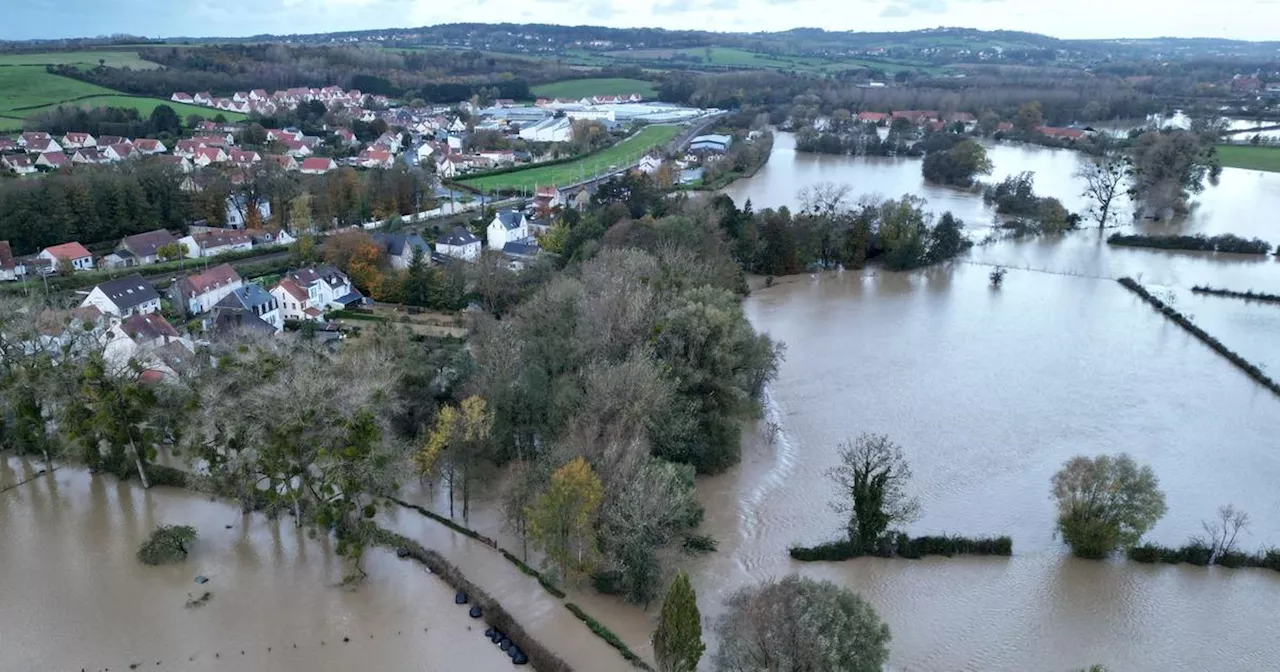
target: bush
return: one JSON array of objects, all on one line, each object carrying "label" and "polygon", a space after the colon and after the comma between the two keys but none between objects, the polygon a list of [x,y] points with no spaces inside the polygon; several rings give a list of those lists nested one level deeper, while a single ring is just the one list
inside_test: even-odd
[{"label": "bush", "polygon": [[1271,249],[1270,243],[1256,238],[1251,240],[1232,234],[1224,234],[1208,237],[1202,234],[1190,235],[1125,235],[1117,233],[1108,237],[1107,242],[1114,245],[1154,248],[1251,254],[1268,254]]},{"label": "bush", "polygon": [[685,537],[683,544],[684,550],[690,552],[714,552],[718,550],[718,544],[715,539],[707,535],[700,535],[696,534]]},{"label": "bush", "polygon": [[635,667],[652,672],[652,668],[648,665],[623,642],[616,634],[587,614],[577,605],[573,603],[566,603],[566,608],[571,611],[574,615],[585,623],[592,632],[599,636],[621,653],[623,657]]},{"label": "bush", "polygon": [[147,472],[150,484],[153,486],[168,486],[181,488],[185,488],[188,484],[187,473],[182,470],[162,465],[156,465],[154,464],[147,467]]},{"label": "bush", "polygon": [[167,525],[155,529],[149,539],[141,544],[137,552],[137,558],[146,565],[156,565],[183,561],[187,556],[191,545],[197,537],[196,529],[190,526]]},{"label": "bush", "polygon": [[864,556],[893,557],[916,559],[933,555],[985,555],[1012,556],[1012,539],[1007,536],[984,538],[968,538],[956,535],[944,536],[926,536],[913,538],[903,533],[894,533],[883,537],[872,546],[862,546],[847,540],[826,543],[811,547],[792,547],[789,551],[791,558],[800,561],[840,561]]},{"label": "bush", "polygon": [[[1187,563],[1199,566],[1208,566],[1212,559],[1212,549],[1200,543],[1194,541],[1179,548],[1166,547],[1150,544],[1130,548],[1127,553],[1128,559],[1138,562],[1150,564],[1160,562],[1171,564]],[[1239,568],[1243,567],[1262,568],[1280,571],[1280,550],[1271,549],[1254,554],[1232,551],[1223,553],[1212,563],[1229,568]]]},{"label": "bush", "polygon": [[1192,288],[1192,292],[1221,296],[1237,298],[1256,301],[1267,302],[1280,303],[1280,295],[1258,292],[1250,290],[1243,292],[1197,285]]}]

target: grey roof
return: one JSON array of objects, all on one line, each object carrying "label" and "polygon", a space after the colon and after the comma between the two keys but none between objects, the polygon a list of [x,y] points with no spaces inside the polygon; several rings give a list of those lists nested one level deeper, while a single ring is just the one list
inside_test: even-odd
[{"label": "grey roof", "polygon": [[156,256],[159,248],[176,242],[172,234],[164,228],[137,234],[122,238],[121,247],[128,250],[141,257]]},{"label": "grey roof", "polygon": [[300,269],[288,275],[301,287],[308,288],[313,284],[320,281],[324,281],[332,287],[336,287],[347,283],[347,277],[333,266],[325,265]]},{"label": "grey roof", "polygon": [[505,244],[502,250],[503,254],[520,257],[529,257],[534,256],[541,250],[536,242],[522,242],[510,242]]},{"label": "grey roof", "polygon": [[275,328],[260,317],[251,311],[239,308],[229,307],[224,307],[220,304],[214,309],[213,328],[214,333],[223,333],[239,331],[259,332],[268,335],[273,335],[277,332]]},{"label": "grey roof", "polygon": [[514,230],[520,227],[522,218],[521,212],[514,210],[509,210],[498,213],[498,218],[506,230]]},{"label": "grey roof", "polygon": [[220,301],[217,305],[226,308],[242,308],[251,310],[271,303],[277,300],[260,286],[254,283],[248,283],[237,289]]},{"label": "grey roof", "polygon": [[381,243],[388,254],[392,256],[400,256],[407,246],[422,251],[425,256],[429,256],[431,252],[430,246],[417,234],[380,233],[374,236],[375,240]]},{"label": "grey roof", "polygon": [[119,309],[124,310],[135,307],[152,300],[158,301],[160,297],[152,285],[144,280],[139,274],[135,273],[128,276],[102,283],[97,286]]},{"label": "grey roof", "polygon": [[437,240],[438,244],[454,246],[462,246],[470,244],[478,243],[479,239],[466,228],[459,226],[455,226],[450,232],[441,236]]}]

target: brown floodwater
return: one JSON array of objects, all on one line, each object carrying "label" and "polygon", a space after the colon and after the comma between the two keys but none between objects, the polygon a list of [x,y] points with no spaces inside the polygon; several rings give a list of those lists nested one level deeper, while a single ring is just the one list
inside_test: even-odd
[{"label": "brown floodwater", "polygon": [[[1096,230],[1065,235],[979,245],[952,264],[914,272],[833,272],[789,277],[748,297],[744,308],[754,325],[787,345],[786,361],[767,393],[764,418],[746,429],[741,466],[698,483],[707,516],[702,530],[719,540],[719,552],[676,561],[690,571],[708,622],[722,612],[723,598],[736,587],[793,572],[834,581],[866,596],[893,630],[891,670],[1064,671],[1101,663],[1116,671],[1220,671],[1280,669],[1274,605],[1280,603],[1280,573],[1074,560],[1054,538],[1049,478],[1071,455],[1126,451],[1158,473],[1170,509],[1148,538],[1171,546],[1183,543],[1220,504],[1231,503],[1253,515],[1244,548],[1280,545],[1280,441],[1275,432],[1280,400],[1113,281],[1124,274],[1137,277],[1247,358],[1280,374],[1280,307],[1189,293],[1194,284],[1280,293],[1280,262],[1270,258],[1112,248]],[[307,540],[288,524],[241,516],[233,507],[165,489],[144,492],[133,486],[62,470],[0,496],[0,670],[99,667],[150,660],[185,669],[364,669],[487,670],[508,665],[451,605],[452,591],[415,565],[379,552],[369,559],[370,579],[356,591],[336,587],[343,570],[321,542]],[[1013,558],[862,559],[840,563],[794,563],[787,547],[835,538],[842,527],[822,472],[834,462],[837,443],[861,432],[884,432],[904,446],[924,512],[910,533],[1008,534],[1015,540]],[[579,670],[624,671],[628,665],[545,591],[492,550],[408,510],[384,512],[379,521],[438,550],[506,606],[522,624]],[[851,184],[853,195],[917,193],[964,218],[980,241],[995,214],[973,194],[922,184],[918,160],[797,156],[791,136],[779,133],[769,165],[726,191],[741,204],[796,207],[800,188],[823,180]],[[1227,169],[1183,220],[1129,224],[1127,231],[1239,233],[1280,242],[1280,175]],[[1079,156],[1069,151],[1003,145],[991,147],[996,178],[1029,169],[1037,173],[1037,190],[1080,210]],[[191,521],[203,535],[193,559],[176,567],[144,568],[132,552],[152,524]],[[569,596],[645,656],[654,614],[571,586]],[[519,555],[519,542],[503,529],[496,501],[473,502],[470,525]],[[210,575],[213,601],[196,611],[181,607],[197,573]],[[447,513],[443,491],[408,485],[403,497]],[[12,458],[0,464],[0,489],[21,479],[25,465]],[[245,649],[241,667],[219,667],[207,658]],[[1013,268],[998,291],[986,281],[992,264]]]},{"label": "brown floodwater", "polygon": [[[439,672],[512,670],[510,659],[483,637],[484,623],[467,618],[466,607],[453,605],[454,590],[420,566],[382,550],[372,550],[365,561],[370,577],[356,588],[340,586],[345,569],[325,540],[313,540],[287,520],[273,521],[185,491],[157,487],[149,491],[108,477],[93,477],[81,470],[63,468],[0,494],[0,670],[16,672],[67,670],[126,670],[135,663],[146,670],[415,670]],[[135,549],[156,525],[185,524],[196,527],[200,535],[188,560],[178,564],[150,568],[136,561]],[[40,465],[0,454],[0,491],[32,475]],[[203,607],[186,608],[187,596],[207,591],[213,596]],[[198,574],[210,579],[201,586],[193,581]]]}]

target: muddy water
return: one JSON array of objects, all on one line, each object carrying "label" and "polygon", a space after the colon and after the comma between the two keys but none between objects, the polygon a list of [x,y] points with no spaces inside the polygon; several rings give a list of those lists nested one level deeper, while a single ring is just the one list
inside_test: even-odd
[{"label": "muddy water", "polygon": [[[287,521],[273,522],[182,491],[160,488],[145,492],[136,486],[70,469],[62,469],[0,494],[0,670],[18,672],[41,670],[125,670],[135,663],[148,670],[440,670],[511,670],[510,660],[481,635],[485,627],[453,604],[453,590],[419,566],[381,550],[371,551],[365,565],[371,576],[357,589],[339,587],[345,569],[323,541],[311,540]],[[189,560],[175,566],[145,567],[134,558],[137,545],[158,524],[188,524],[197,527],[200,536]],[[32,474],[36,466],[5,454],[0,455],[0,491]],[[214,595],[203,608],[184,608],[189,593]],[[192,582],[197,574],[211,579],[204,586]]]}]

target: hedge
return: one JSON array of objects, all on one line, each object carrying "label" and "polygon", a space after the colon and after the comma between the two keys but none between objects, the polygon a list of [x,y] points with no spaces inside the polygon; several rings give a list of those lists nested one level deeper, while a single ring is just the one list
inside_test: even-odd
[{"label": "hedge", "polygon": [[515,565],[526,575],[536,578],[543,588],[556,597],[562,599],[566,598],[566,594],[556,586],[544,575],[528,565],[519,558],[504,549],[498,549],[504,557]]},{"label": "hedge", "polygon": [[587,614],[577,605],[573,603],[566,603],[565,607],[581,620],[595,633],[620,652],[625,659],[631,663],[634,667],[652,672],[653,668],[649,666],[646,662],[631,650],[616,634]]},{"label": "hedge", "polygon": [[868,547],[849,540],[830,542],[811,547],[795,546],[789,549],[790,556],[797,561],[840,561],[866,556],[918,559],[926,556],[941,555],[950,557],[956,555],[987,555],[1012,556],[1012,540],[1009,536],[970,538],[954,535],[911,537],[902,533],[887,535],[877,543]]},{"label": "hedge", "polygon": [[1257,238],[1251,240],[1232,234],[1224,234],[1208,237],[1202,234],[1190,235],[1144,235],[1140,234],[1128,235],[1116,233],[1108,237],[1107,242],[1114,245],[1168,249],[1269,255],[1272,244]]},{"label": "hedge", "polygon": [[1121,285],[1137,294],[1171,320],[1179,325],[1233,363],[1251,377],[1274,393],[1280,396],[1280,385],[1259,368],[1246,360],[1189,320],[1183,315],[1153,295],[1131,278],[1125,277],[1117,280]]},{"label": "hedge", "polygon": [[[1170,564],[1188,563],[1199,566],[1208,566],[1212,558],[1212,548],[1194,542],[1178,548],[1167,547],[1151,544],[1132,547],[1126,552],[1126,556],[1132,561],[1149,564],[1159,562]],[[1224,553],[1217,558],[1215,564],[1230,568],[1246,567],[1265,568],[1280,572],[1280,549],[1269,549],[1258,553],[1250,554],[1235,551]]]},{"label": "hedge", "polygon": [[1264,302],[1280,303],[1280,295],[1257,292],[1250,290],[1243,292],[1198,285],[1192,288],[1192,292],[1199,293]]}]

